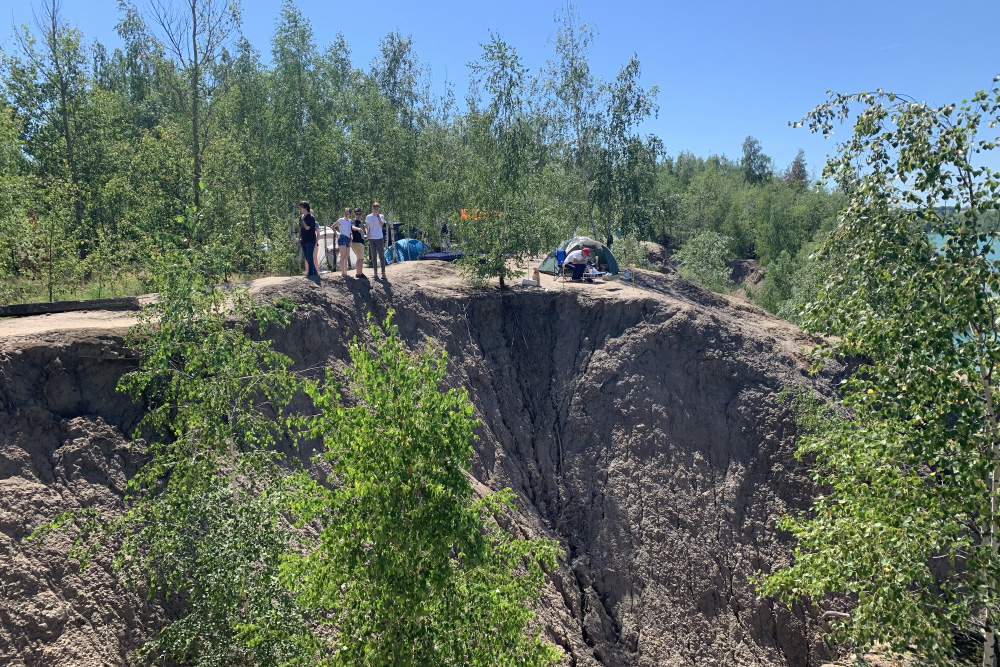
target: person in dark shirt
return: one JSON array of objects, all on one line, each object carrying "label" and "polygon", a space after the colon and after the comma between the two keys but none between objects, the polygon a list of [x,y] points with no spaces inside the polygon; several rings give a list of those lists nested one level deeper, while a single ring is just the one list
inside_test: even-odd
[{"label": "person in dark shirt", "polygon": [[363,277],[364,251],[365,242],[364,231],[365,222],[362,218],[364,211],[359,207],[354,209],[354,217],[351,228],[352,232],[351,247],[355,254],[356,277]]},{"label": "person in dark shirt", "polygon": [[300,213],[298,237],[308,268],[306,276],[317,276],[319,275],[314,262],[314,252],[316,247],[317,237],[317,224],[310,207],[308,201],[302,201],[299,205]]}]

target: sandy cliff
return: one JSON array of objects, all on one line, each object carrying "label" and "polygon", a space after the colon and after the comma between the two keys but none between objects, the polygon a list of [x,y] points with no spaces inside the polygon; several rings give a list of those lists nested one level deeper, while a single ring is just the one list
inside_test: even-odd
[{"label": "sandy cliff", "polygon": [[[814,626],[805,616],[756,598],[747,578],[788,559],[792,545],[774,527],[784,511],[806,507],[811,493],[805,468],[792,457],[794,423],[776,393],[790,383],[829,393],[828,380],[808,377],[801,332],[756,308],[703,291],[676,278],[641,272],[638,285],[558,283],[544,276],[542,289],[478,290],[464,286],[451,266],[427,261],[391,267],[389,284],[327,277],[318,285],[301,278],[260,280],[251,287],[260,298],[292,297],[302,305],[289,329],[274,332],[275,347],[292,357],[299,368],[343,364],[350,338],[364,334],[364,313],[381,317],[392,307],[402,334],[416,347],[428,338],[449,352],[451,382],[467,387],[482,422],[471,472],[486,489],[510,487],[518,494],[518,529],[559,539],[567,553],[538,607],[549,638],[566,651],[566,665],[819,665],[827,656]],[[0,321],[0,665],[124,665],[165,614],[155,603],[121,589],[102,562],[82,573],[65,556],[66,542],[27,543],[25,535],[62,510],[80,506],[112,511],[119,507],[123,484],[139,463],[125,445],[140,409],[114,390],[118,377],[134,364],[120,342],[129,322],[126,314],[69,314]]]}]

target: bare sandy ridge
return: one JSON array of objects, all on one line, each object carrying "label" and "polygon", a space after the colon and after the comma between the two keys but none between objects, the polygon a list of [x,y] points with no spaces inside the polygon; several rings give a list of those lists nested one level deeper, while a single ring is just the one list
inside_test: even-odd
[{"label": "bare sandy ridge", "polygon": [[[685,302],[699,307],[708,303],[719,308],[738,321],[749,317],[754,325],[808,346],[811,342],[797,327],[738,297],[709,293],[677,278],[639,269],[633,282],[620,279],[600,280],[594,283],[576,283],[542,273],[539,287],[522,287],[516,283],[509,289],[515,292],[581,292],[590,298],[617,301],[648,299]],[[410,288],[417,287],[443,295],[464,296],[473,290],[454,265],[435,261],[417,261],[389,265],[386,283],[373,278],[370,270],[365,278],[343,278],[336,272],[323,273],[318,284],[302,276],[263,278],[235,285],[248,288],[254,294],[283,285],[307,282],[323,288],[335,289],[356,280],[370,285],[375,292],[381,287],[399,284]],[[0,319],[0,339],[23,338],[61,339],[60,332],[101,332],[121,334],[135,323],[136,312],[93,310]],[[139,299],[148,303],[156,295],[145,295]],[[495,280],[482,289],[499,288]]]}]

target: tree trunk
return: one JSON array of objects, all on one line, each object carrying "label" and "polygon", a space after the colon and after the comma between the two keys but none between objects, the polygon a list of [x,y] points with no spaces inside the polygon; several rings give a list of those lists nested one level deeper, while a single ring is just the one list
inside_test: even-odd
[{"label": "tree trunk", "polygon": [[[296,122],[296,129],[299,149],[298,153],[300,156],[309,154],[306,144],[305,131],[305,126],[303,119],[305,112],[305,98],[302,63],[300,59],[297,65],[297,105],[295,118]],[[300,190],[305,197],[309,190],[309,181],[307,169],[308,160],[304,159],[300,159]]]},{"label": "tree trunk", "polygon": [[66,146],[66,157],[70,172],[70,177],[73,188],[74,219],[80,242],[79,253],[80,259],[84,259],[86,255],[86,242],[87,234],[83,224],[83,203],[79,185],[79,175],[75,157],[74,147],[69,125],[68,96],[65,78],[61,73],[61,69],[57,69],[60,79],[59,85],[63,133]]},{"label": "tree trunk", "polygon": [[60,101],[60,116],[62,128],[62,133],[66,148],[66,159],[70,174],[70,178],[73,189],[72,195],[74,208],[74,218],[80,242],[79,255],[80,259],[84,259],[86,255],[85,243],[87,234],[83,224],[83,211],[84,207],[79,185],[79,173],[77,164],[75,160],[75,149],[69,121],[69,96],[67,74],[60,59],[60,54],[58,41],[59,29],[59,19],[58,6],[54,0],[47,10],[49,21],[47,28],[47,41],[54,70],[56,75]]},{"label": "tree trunk", "polygon": [[[995,559],[998,552],[998,490],[1000,490],[1000,443],[998,443],[998,421],[993,400],[990,376],[980,354],[979,363],[979,374],[987,409],[991,439],[992,470],[990,484],[990,512],[988,525],[984,526],[990,548]],[[985,621],[986,627],[984,632],[983,667],[996,667],[995,644],[995,633],[988,609]],[[978,341],[981,349],[986,345],[982,332],[974,332],[970,325],[970,333],[974,335]],[[995,588],[995,582],[988,583],[991,589]]]},{"label": "tree trunk", "polygon": [[192,124],[193,170],[194,205],[196,209],[200,209],[201,164],[199,134],[199,85],[200,69],[197,34],[198,29],[197,0],[190,0],[192,27],[192,67],[191,92]]}]

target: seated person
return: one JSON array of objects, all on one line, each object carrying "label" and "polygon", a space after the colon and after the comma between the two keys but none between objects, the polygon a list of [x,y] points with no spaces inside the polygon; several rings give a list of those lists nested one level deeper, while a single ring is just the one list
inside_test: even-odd
[{"label": "seated person", "polygon": [[588,264],[591,252],[587,247],[572,252],[567,255],[564,264],[564,270],[567,265],[571,266],[572,270],[572,279],[575,281],[580,281]]}]

